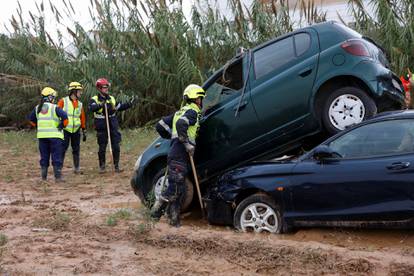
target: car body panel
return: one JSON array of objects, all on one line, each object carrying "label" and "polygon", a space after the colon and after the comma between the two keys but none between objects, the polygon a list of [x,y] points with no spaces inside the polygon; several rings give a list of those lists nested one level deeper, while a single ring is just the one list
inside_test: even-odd
[{"label": "car body panel", "polygon": [[[252,194],[263,192],[271,197],[281,207],[284,221],[291,225],[377,226],[413,227],[414,215],[414,152],[385,156],[358,158],[331,159],[320,161],[312,160],[313,150],[294,161],[282,163],[277,162],[257,163],[227,172],[219,179],[218,184],[210,188],[205,198],[207,206],[224,205],[231,209],[225,214],[229,216],[234,215],[235,209],[240,201]],[[406,120],[410,120],[414,125],[414,112],[409,110],[404,112],[390,112],[382,114],[338,134],[325,141],[322,145],[328,145],[333,141],[360,127],[388,121],[392,124]],[[230,217],[221,216],[219,224],[225,224],[230,222]],[[215,218],[213,214],[208,216],[211,223],[215,223]],[[399,164],[406,164],[406,167],[398,167]]]},{"label": "car body panel", "polygon": [[[348,39],[362,36],[333,22],[326,22],[301,29],[274,39],[236,56],[225,66],[217,71],[204,83],[203,88],[207,90],[207,99],[210,94],[208,90],[213,88],[227,69],[234,64],[239,64],[240,82],[246,83],[245,89],[238,87],[237,89],[216,94],[221,99],[217,104],[203,110],[205,116],[201,123],[195,155],[195,161],[201,184],[212,182],[224,172],[252,161],[277,156],[301,146],[305,140],[321,131],[320,121],[315,111],[315,101],[320,88],[326,83],[340,77],[352,77],[364,84],[366,92],[376,100],[377,104],[387,103],[393,109],[403,104],[404,95],[402,87],[396,87],[391,81],[395,76],[375,58],[368,58],[347,54],[341,47],[341,43]],[[257,79],[254,64],[257,51],[291,37],[295,40],[297,34],[306,33],[311,36],[309,49],[289,62]],[[139,190],[148,190],[150,175],[161,160],[166,160],[170,144],[168,140],[158,138],[143,154],[131,180],[131,184],[136,194],[143,194]],[[344,56],[343,64],[338,56]]]}]

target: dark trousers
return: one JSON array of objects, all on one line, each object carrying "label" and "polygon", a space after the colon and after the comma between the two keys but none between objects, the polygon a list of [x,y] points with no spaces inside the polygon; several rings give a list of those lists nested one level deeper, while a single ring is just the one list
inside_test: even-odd
[{"label": "dark trousers", "polygon": [[63,146],[64,148],[62,158],[62,163],[64,162],[65,154],[69,147],[69,143],[71,145],[72,149],[72,153],[74,157],[74,160],[80,153],[80,139],[81,141],[80,128],[79,130],[73,133],[69,132],[64,130],[64,139]]},{"label": "dark trousers", "polygon": [[50,156],[52,159],[52,163],[53,167],[56,167],[61,168],[63,164],[62,160],[63,144],[63,140],[59,138],[39,138],[39,149],[41,158],[40,159],[40,166],[43,167],[49,167]]},{"label": "dark trousers", "polygon": [[179,215],[181,211],[181,207],[185,199],[186,191],[185,179],[188,172],[188,162],[178,160],[168,159],[168,185],[166,189],[162,194],[163,197],[169,200],[167,208],[167,214],[171,221],[169,222],[174,225],[179,224]]},{"label": "dark trousers", "polygon": [[[107,131],[105,130],[103,131],[97,131],[97,142],[99,147],[98,152],[99,162],[100,166],[104,165],[105,163],[106,150],[108,143],[108,138]],[[117,129],[112,129],[110,134],[111,138],[111,143],[113,155],[113,160],[116,167],[119,163],[120,155],[120,147],[121,135]]]}]

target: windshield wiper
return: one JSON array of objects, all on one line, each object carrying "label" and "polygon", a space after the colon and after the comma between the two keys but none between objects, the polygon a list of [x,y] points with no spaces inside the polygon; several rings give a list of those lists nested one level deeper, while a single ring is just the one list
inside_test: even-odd
[{"label": "windshield wiper", "polygon": [[247,75],[246,75],[244,83],[243,88],[238,105],[235,112],[235,117],[237,117],[239,113],[240,107],[243,99],[247,84],[250,74],[250,70],[252,58],[252,52],[250,48],[248,51],[249,57],[247,71]]}]

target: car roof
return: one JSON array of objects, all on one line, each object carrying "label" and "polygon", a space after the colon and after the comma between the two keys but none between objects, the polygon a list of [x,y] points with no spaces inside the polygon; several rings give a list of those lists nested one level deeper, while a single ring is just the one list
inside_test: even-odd
[{"label": "car roof", "polygon": [[398,111],[393,111],[383,112],[376,115],[370,120],[369,119],[370,122],[375,121],[380,121],[388,119],[414,119],[414,110],[396,110]]}]

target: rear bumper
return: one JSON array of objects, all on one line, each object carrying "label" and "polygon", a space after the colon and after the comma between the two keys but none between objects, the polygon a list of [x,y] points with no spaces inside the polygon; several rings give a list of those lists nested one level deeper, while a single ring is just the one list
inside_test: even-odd
[{"label": "rear bumper", "polygon": [[397,77],[392,74],[380,75],[382,76],[377,77],[377,93],[378,97],[377,99],[379,107],[383,110],[380,111],[386,111],[404,108],[406,104],[405,103],[405,93],[403,89],[402,85],[400,81]]}]

